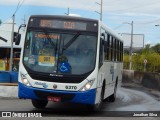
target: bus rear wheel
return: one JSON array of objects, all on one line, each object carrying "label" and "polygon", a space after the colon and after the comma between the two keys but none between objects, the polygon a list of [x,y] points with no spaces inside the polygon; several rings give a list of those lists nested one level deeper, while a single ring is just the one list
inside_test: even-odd
[{"label": "bus rear wheel", "polygon": [[40,100],[32,100],[32,105],[36,108],[41,109],[45,108],[48,103],[48,101]]},{"label": "bus rear wheel", "polygon": [[114,102],[116,99],[117,85],[117,82],[114,89],[114,92],[108,99],[109,102]]}]

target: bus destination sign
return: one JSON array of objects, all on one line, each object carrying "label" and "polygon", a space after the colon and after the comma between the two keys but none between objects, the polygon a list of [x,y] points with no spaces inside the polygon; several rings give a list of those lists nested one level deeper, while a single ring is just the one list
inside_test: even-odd
[{"label": "bus destination sign", "polygon": [[87,24],[83,22],[71,21],[56,20],[40,20],[39,26],[42,27],[52,28],[59,29],[67,29],[82,30],[86,30],[87,26]]}]

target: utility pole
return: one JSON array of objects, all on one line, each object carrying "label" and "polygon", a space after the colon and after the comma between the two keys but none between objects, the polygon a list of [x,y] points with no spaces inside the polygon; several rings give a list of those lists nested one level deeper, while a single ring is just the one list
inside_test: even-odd
[{"label": "utility pole", "polygon": [[102,22],[103,10],[103,0],[101,0],[101,3],[96,2],[96,4],[100,5],[100,12],[94,11],[100,15],[100,19]]},{"label": "utility pole", "polygon": [[132,56],[133,44],[133,20],[130,25],[131,25],[131,38],[130,51],[130,59],[129,68],[131,71],[132,67]]},{"label": "utility pole", "polygon": [[12,71],[12,67],[13,59],[13,47],[14,33],[14,28],[15,18],[15,14],[13,14],[12,19],[13,21],[12,26],[12,30],[11,39],[11,43],[10,56],[10,63],[9,70]]},{"label": "utility pole", "polygon": [[130,52],[129,55],[130,53],[129,62],[129,70],[133,69],[132,68],[132,57],[133,43],[133,20],[131,23],[125,22],[122,24],[127,24],[131,25],[131,39],[130,48]]},{"label": "utility pole", "polygon": [[101,15],[100,19],[102,22],[102,13],[103,15],[102,11],[103,13],[103,7],[102,9],[103,5],[102,7],[103,3],[103,0],[101,0]]},{"label": "utility pole", "polygon": [[10,56],[10,61],[9,70],[12,71],[13,55],[13,48],[14,34],[14,29],[15,19],[15,15],[16,13],[22,5],[24,1],[24,0],[20,3],[20,0],[19,1],[17,7],[14,13],[13,12],[12,21],[13,19],[12,28],[11,39],[11,43]]},{"label": "utility pole", "polygon": [[70,14],[70,8],[68,8],[67,13],[64,14],[68,15]]}]

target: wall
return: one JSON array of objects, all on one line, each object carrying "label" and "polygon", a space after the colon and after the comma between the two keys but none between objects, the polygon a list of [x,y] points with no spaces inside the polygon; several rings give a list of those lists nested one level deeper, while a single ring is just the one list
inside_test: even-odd
[{"label": "wall", "polygon": [[7,71],[0,71],[0,83],[18,83],[18,72],[14,72],[13,70],[13,72]]},{"label": "wall", "polygon": [[146,72],[142,72],[130,70],[124,70],[123,73],[123,77],[122,82],[125,83],[130,83],[134,82],[135,83],[140,84],[145,87],[158,90],[160,91],[160,73],[154,73]]}]

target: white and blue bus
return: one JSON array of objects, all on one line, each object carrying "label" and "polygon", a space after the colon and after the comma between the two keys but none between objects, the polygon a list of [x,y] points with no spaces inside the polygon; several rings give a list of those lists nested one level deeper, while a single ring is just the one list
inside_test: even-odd
[{"label": "white and blue bus", "polygon": [[112,102],[115,101],[117,87],[121,84],[123,67],[123,42],[120,37],[103,24],[101,21],[92,19],[78,17],[64,16],[33,15],[29,19],[26,31],[24,46],[21,53],[20,66],[19,70],[18,95],[20,99],[31,99],[34,107],[39,108],[45,108],[48,102],[48,101],[59,102],[71,102],[85,104],[90,108],[93,108],[98,110],[101,108],[102,102],[106,99]]}]

